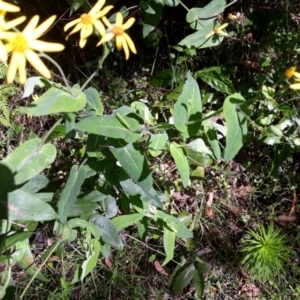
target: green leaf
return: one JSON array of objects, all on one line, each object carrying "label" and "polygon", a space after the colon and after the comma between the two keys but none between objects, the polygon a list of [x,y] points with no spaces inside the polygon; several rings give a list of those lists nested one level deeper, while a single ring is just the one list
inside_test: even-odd
[{"label": "green leaf", "polygon": [[68,214],[70,214],[74,203],[77,198],[78,193],[79,195],[80,188],[86,178],[87,168],[86,166],[81,167],[78,171],[78,165],[74,165],[71,170],[66,184],[63,190],[59,200],[57,204],[58,208],[58,212],[60,220],[61,223],[65,223],[67,219]]},{"label": "green leaf", "polygon": [[96,267],[98,260],[98,259],[100,252],[100,242],[94,239],[90,241],[91,246],[90,253],[89,257],[83,262],[82,266],[81,281]]},{"label": "green leaf", "polygon": [[193,33],[187,36],[182,40],[179,43],[179,45],[184,46],[188,48],[195,48],[202,49],[210,47],[214,47],[220,45],[224,38],[223,36],[215,36],[215,35],[209,38],[205,38],[214,28],[214,22],[210,22],[210,23],[200,30]]},{"label": "green leaf", "polygon": [[113,222],[106,218],[98,214],[95,215],[94,215],[90,218],[90,222],[98,227],[99,227],[101,234],[102,240],[106,243],[118,249],[118,250],[122,250],[123,248],[123,244],[121,239]]},{"label": "green leaf", "polygon": [[196,290],[197,297],[200,298],[203,296],[204,290],[204,279],[203,274],[201,270],[201,267],[199,262],[194,262],[195,269],[193,273],[193,277]]},{"label": "green leaf", "polygon": [[155,157],[161,154],[163,149],[164,149],[168,140],[168,135],[165,133],[161,133],[157,134],[152,134],[149,143],[149,148],[148,150],[150,154],[154,157]]},{"label": "green leaf", "polygon": [[70,217],[74,217],[82,215],[86,213],[94,213],[92,212],[100,207],[100,205],[99,204],[94,202],[83,199],[76,199],[72,207],[68,212],[67,210],[68,215],[66,216]]},{"label": "green leaf", "polygon": [[172,276],[171,287],[172,292],[176,295],[180,293],[190,282],[193,276],[195,268],[193,263],[188,265],[185,265],[176,270],[175,269],[176,273]]},{"label": "green leaf", "polygon": [[104,110],[102,102],[98,91],[94,88],[91,87],[83,91],[86,96],[88,106],[94,113],[95,114],[100,116],[102,115]]},{"label": "green leaf", "polygon": [[150,170],[147,161],[145,157],[141,152],[137,145],[131,143],[127,144],[120,140],[113,143],[115,147],[110,149],[110,150],[114,156],[119,162],[125,171],[144,191],[148,191],[152,188],[153,182]]},{"label": "green leaf", "polygon": [[118,207],[116,203],[116,199],[113,197],[109,195],[104,201],[104,205],[105,217],[109,218],[109,219],[116,216],[118,212]]},{"label": "green leaf", "polygon": [[12,192],[8,193],[8,212],[9,220],[13,221],[17,220],[38,221],[42,221],[53,220],[57,218],[57,215],[51,206],[36,196],[19,189]]},{"label": "green leaf", "polygon": [[221,157],[221,152],[218,139],[217,134],[215,129],[209,126],[204,125],[204,129],[206,133],[206,139],[208,144],[209,144],[216,159],[219,160]]},{"label": "green leaf", "polygon": [[233,86],[232,83],[229,78],[221,73],[221,68],[219,67],[210,67],[212,68],[207,68],[200,71],[196,72],[196,76],[201,79],[213,88],[218,91],[227,94],[233,94],[235,91]]},{"label": "green leaf", "polygon": [[174,254],[175,242],[175,231],[169,228],[169,227],[166,221],[163,228],[164,228],[163,243],[166,256],[166,257],[162,265],[162,266],[166,265],[169,261],[173,259]]},{"label": "green leaf", "polygon": [[56,87],[52,87],[40,96],[41,97],[26,107],[19,107],[21,113],[24,113],[33,116],[43,116],[52,114],[73,112],[77,112],[84,108],[86,104],[86,97],[84,93],[80,91],[79,87],[74,87],[71,89],[73,94],[72,96],[67,90],[60,89]]},{"label": "green leaf", "polygon": [[107,137],[118,139],[124,139],[128,143],[134,142],[139,139],[140,135],[141,134],[132,132],[132,130],[140,129],[140,126],[137,121],[133,119],[126,116],[122,116],[122,121],[117,116],[111,115],[106,116],[93,116],[82,119],[79,123],[77,123],[75,127],[79,130],[85,132],[91,133]]},{"label": "green leaf", "polygon": [[[202,105],[200,92],[198,84],[190,74],[188,71],[187,76],[187,80],[183,88],[183,90],[176,103],[174,107],[173,116],[174,125],[178,131],[186,133],[191,136],[197,133],[200,127],[199,118],[201,121],[202,109]],[[197,121],[197,124],[186,125],[187,121]]]},{"label": "green leaf", "polygon": [[170,150],[171,154],[174,159],[176,165],[180,174],[183,186],[185,187],[187,186],[189,182],[189,178],[190,174],[189,169],[188,160],[181,146],[174,142],[170,144]]},{"label": "green leaf", "polygon": [[144,214],[140,213],[136,213],[136,214],[125,215],[119,216],[111,220],[115,227],[117,231],[120,231],[125,228],[132,225],[140,220],[144,217]]},{"label": "green leaf", "polygon": [[179,1],[177,0],[163,0],[164,4],[171,7],[175,7],[175,6],[179,5]]},{"label": "green leaf", "polygon": [[7,234],[1,234],[0,237],[0,241],[1,251],[0,253],[2,253],[9,249],[10,247],[14,246],[17,242],[21,242],[25,240],[30,237],[33,233],[31,232],[21,232],[19,233],[14,233],[8,236]]},{"label": "green leaf", "polygon": [[39,174],[34,177],[30,179],[27,183],[23,185],[21,189],[26,192],[33,193],[31,194],[36,193],[40,190],[46,187],[49,182],[49,181],[46,176],[42,175],[43,174]]},{"label": "green leaf", "polygon": [[204,7],[198,8],[200,7],[195,7],[190,9],[186,16],[186,21],[189,23],[193,23],[192,29],[196,29],[201,30],[202,28],[215,21],[217,15],[222,13],[225,10],[226,2],[225,0],[212,0],[209,4]]},{"label": "green leaf", "polygon": [[225,100],[223,104],[223,116],[225,119],[227,127],[226,142],[226,146],[225,151],[223,156],[225,161],[230,161],[238,152],[241,148],[243,144],[243,136],[247,134],[248,122],[243,112],[238,111],[242,109],[241,105],[245,104],[245,99],[239,94],[235,93],[235,94],[228,96]]},{"label": "green leaf", "polygon": [[[18,147],[4,159],[0,163],[10,169],[12,174],[16,173],[15,174],[13,180],[13,184],[21,184],[29,180],[38,174],[46,168],[50,164],[55,160],[56,156],[56,148],[50,144],[46,144],[40,147],[41,139],[33,139],[25,142]],[[0,181],[3,183],[11,181],[12,177],[4,173],[0,173]]]},{"label": "green leaf", "polygon": [[163,5],[160,3],[155,2],[157,1],[151,0],[148,2],[147,3],[155,13],[153,14],[152,10],[151,13],[152,14],[146,13],[144,20],[143,29],[143,38],[145,38],[153,31],[160,21],[162,16],[163,9]]},{"label": "green leaf", "polygon": [[35,262],[30,248],[28,244],[25,249],[24,255],[20,261],[18,261],[19,266],[31,277],[38,273],[35,278],[39,280],[44,282],[48,282],[48,279],[43,276],[38,270],[37,265],[36,267]]}]

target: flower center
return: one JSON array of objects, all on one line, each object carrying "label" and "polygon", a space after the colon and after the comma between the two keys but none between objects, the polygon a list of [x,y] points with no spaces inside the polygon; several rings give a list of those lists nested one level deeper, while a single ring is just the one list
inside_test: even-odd
[{"label": "flower center", "polygon": [[218,28],[216,28],[213,30],[215,34],[218,34],[219,32]]},{"label": "flower center", "polygon": [[27,48],[28,50],[28,42],[26,38],[23,34],[16,34],[16,36],[12,41],[12,43],[14,51],[20,52],[24,52]]},{"label": "flower center", "polygon": [[123,35],[124,31],[122,27],[116,26],[115,25],[112,29],[112,31],[115,36],[119,36]]},{"label": "flower center", "polygon": [[81,19],[83,24],[86,25],[91,24],[91,19],[90,15],[89,15],[85,13],[81,15]]}]

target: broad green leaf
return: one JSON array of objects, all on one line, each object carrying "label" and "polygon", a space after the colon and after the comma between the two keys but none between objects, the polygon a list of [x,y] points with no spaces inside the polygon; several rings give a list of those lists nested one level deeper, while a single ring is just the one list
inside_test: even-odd
[{"label": "broad green leaf", "polygon": [[208,144],[209,144],[216,159],[219,160],[221,157],[221,152],[217,135],[216,131],[212,126],[208,126],[204,125],[204,129],[206,133],[206,139]]},{"label": "broad green leaf", "polygon": [[[21,184],[29,180],[38,174],[46,168],[50,164],[55,160],[56,154],[56,148],[50,144],[46,144],[40,147],[41,139],[36,138],[29,140],[22,144],[18,147],[4,159],[0,163],[6,167],[11,170],[11,174],[15,173],[13,180],[13,184]],[[12,180],[11,176],[2,172],[0,175],[0,180],[2,183],[9,182]]]},{"label": "broad green leaf", "polygon": [[192,150],[190,147],[186,146],[183,147],[184,150],[189,163],[192,165],[207,167],[211,165],[213,161],[212,156],[209,155],[204,153]]},{"label": "broad green leaf", "polygon": [[235,93],[235,94],[228,96],[225,100],[223,104],[223,116],[225,119],[227,127],[226,144],[224,155],[224,160],[229,161],[234,158],[234,157],[238,152],[241,148],[243,144],[243,136],[247,135],[248,126],[248,122],[244,114],[246,112],[239,112],[242,108],[241,106],[245,103],[245,99],[239,94]]},{"label": "broad green leaf", "polygon": [[159,218],[164,221],[166,221],[170,223],[175,232],[175,236],[179,238],[191,238],[193,237],[193,233],[177,218],[171,215],[169,215],[163,212],[164,211],[157,210],[155,214],[157,218]]},{"label": "broad green leaf", "polygon": [[[174,125],[178,131],[189,134],[187,136],[191,136],[197,133],[200,127],[200,123],[202,112],[202,105],[200,92],[199,87],[197,83],[191,75],[189,71],[187,74],[187,80],[183,88],[183,90],[176,103],[174,107],[173,116]],[[197,123],[189,125],[185,124],[189,121],[197,121]]]},{"label": "broad green leaf", "polygon": [[89,223],[86,221],[82,219],[78,218],[73,218],[71,219],[67,222],[67,226],[72,229],[78,227],[85,229],[85,228],[89,226]]},{"label": "broad green leaf", "polygon": [[177,0],[163,0],[164,4],[168,6],[173,7],[177,6],[179,3],[179,1]]},{"label": "broad green leaf", "polygon": [[90,254],[88,258],[83,262],[82,266],[81,281],[96,267],[98,259],[100,252],[100,242],[96,240],[91,240],[91,245]]},{"label": "broad green leaf", "polygon": [[22,258],[18,263],[21,268],[30,276],[32,277],[33,276],[38,272],[37,276],[35,278],[39,280],[44,282],[48,282],[48,279],[43,276],[38,270],[37,265],[36,267],[35,262],[30,248],[28,244],[25,251],[25,252]]},{"label": "broad green leaf", "polygon": [[150,7],[148,3],[142,0],[139,4],[142,9],[148,14],[155,14],[155,10]]},{"label": "broad green leaf", "polygon": [[223,36],[217,36],[215,35],[209,38],[205,38],[214,28],[214,22],[210,22],[206,27],[189,35],[182,40],[180,41],[179,45],[184,46],[188,48],[197,48],[202,49],[210,47],[214,47],[220,45],[224,38]]},{"label": "broad green leaf", "polygon": [[52,207],[47,203],[43,201],[35,195],[30,194],[20,189],[12,192],[8,193],[8,214],[9,220],[13,221],[17,220],[38,221],[42,221],[53,220],[57,218],[57,215]]},{"label": "broad green leaf", "polygon": [[102,115],[104,110],[100,96],[98,91],[94,88],[91,87],[83,91],[86,96],[87,104],[90,109],[94,112],[94,114],[101,116]]},{"label": "broad green leaf", "polygon": [[43,81],[45,80],[44,78],[39,76],[34,76],[36,77],[31,77],[27,79],[25,84],[24,87],[24,93],[22,97],[22,98],[26,98],[32,95],[34,91],[35,86],[38,86],[39,88],[43,88],[45,85]]},{"label": "broad green leaf", "polygon": [[9,235],[5,234],[1,234],[0,237],[0,244],[1,248],[0,249],[1,253],[8,250],[10,247],[14,246],[17,242],[21,242],[29,238],[33,233],[31,232],[19,232],[21,233],[16,233]]},{"label": "broad green leaf", "polygon": [[76,199],[72,207],[68,212],[67,210],[68,217],[74,217],[79,216],[86,213],[90,213],[92,214],[94,210],[98,209],[100,206],[99,204],[94,202],[83,199]]},{"label": "broad green leaf", "polygon": [[176,273],[172,276],[171,287],[172,292],[176,295],[180,293],[190,282],[193,276],[195,268],[193,263],[189,265],[185,265],[176,270]]},{"label": "broad green leaf", "polygon": [[198,262],[194,262],[195,268],[194,272],[193,273],[194,285],[195,285],[197,297],[200,298],[203,296],[204,290],[204,280],[203,273],[198,271],[196,267],[196,264],[200,264]]},{"label": "broad green leaf", "polygon": [[185,187],[187,186],[189,182],[189,178],[190,174],[189,169],[188,160],[181,146],[174,142],[170,144],[170,150],[171,154],[174,159],[176,165],[180,174],[183,186]]},{"label": "broad green leaf", "polygon": [[116,199],[113,197],[109,195],[104,201],[103,206],[105,213],[105,217],[110,218],[108,219],[115,217],[117,215],[118,211],[118,207],[116,203]]},{"label": "broad green leaf", "polygon": [[111,220],[115,227],[117,231],[120,231],[125,228],[132,225],[140,220],[144,217],[144,214],[140,213],[134,213],[136,214],[125,215],[119,216]]},{"label": "broad green leaf", "polygon": [[164,228],[163,243],[166,256],[166,257],[162,265],[162,266],[166,265],[169,261],[173,259],[174,254],[175,242],[175,231],[169,228],[169,227],[166,221],[164,224]]},{"label": "broad green leaf", "polygon": [[215,21],[217,15],[221,13],[225,10],[226,2],[225,0],[212,0],[209,4],[204,7],[198,8],[200,7],[195,7],[190,9],[186,16],[186,21],[189,23],[194,23],[193,29],[197,29],[200,30],[204,27],[208,25],[210,23]]},{"label": "broad green leaf", "polygon": [[102,240],[106,243],[118,249],[118,250],[122,250],[123,248],[123,244],[121,239],[114,224],[108,219],[98,214],[95,215],[94,215],[90,218],[90,222],[98,227],[99,227],[101,234]]},{"label": "broad green leaf", "polygon": [[130,196],[141,195],[141,200],[147,203],[157,207],[162,208],[162,203],[156,191],[155,191],[152,186],[151,189],[147,191],[145,191],[139,186],[130,180],[126,180],[120,182],[124,192]]},{"label": "broad green leaf", "polygon": [[67,90],[60,89],[56,87],[52,87],[39,97],[39,99],[33,102],[26,107],[19,107],[21,113],[25,113],[32,116],[43,116],[52,114],[73,112],[77,112],[84,108],[86,104],[86,97],[84,93],[80,91],[79,87],[74,87],[71,89],[73,94],[72,96]]},{"label": "broad green leaf", "polygon": [[201,79],[213,88],[218,91],[227,94],[233,94],[235,91],[233,86],[232,83],[228,77],[221,73],[221,68],[219,67],[212,67],[210,68],[204,69],[200,71],[196,72],[196,76]]},{"label": "broad green leaf", "polygon": [[127,144],[120,140],[114,143],[115,148],[110,148],[110,150],[114,156],[119,162],[125,171],[136,183],[138,185],[145,191],[150,190],[153,184],[153,182],[150,170],[147,161],[145,157],[141,152],[137,145],[131,143]]},{"label": "broad green leaf", "polygon": [[149,34],[152,30],[153,31],[160,21],[162,16],[163,9],[163,5],[160,3],[155,2],[157,1],[151,0],[148,2],[147,3],[155,13],[154,15],[152,11],[151,13],[152,14],[146,13],[144,20],[143,29],[143,38],[146,38]]},{"label": "broad green leaf", "polygon": [[74,165],[71,170],[66,184],[63,190],[59,200],[57,204],[58,208],[58,212],[60,220],[61,223],[65,223],[69,214],[71,213],[71,210],[79,192],[82,185],[86,177],[87,167],[85,166],[81,167],[78,171],[78,166]]},{"label": "broad green leaf", "polygon": [[150,154],[154,157],[155,157],[161,154],[163,149],[165,148],[167,140],[168,140],[168,135],[165,133],[160,133],[151,135],[149,143],[149,148],[148,150]]},{"label": "broad green leaf", "polygon": [[93,116],[82,119],[79,123],[77,123],[75,127],[79,130],[85,132],[91,133],[107,137],[118,139],[124,139],[128,143],[134,142],[139,139],[140,135],[139,133],[135,133],[132,131],[141,128],[137,121],[133,119],[126,116],[122,116],[122,120],[116,116],[112,115],[108,115],[106,116]]},{"label": "broad green leaf", "polygon": [[133,101],[135,102],[131,103],[131,107],[143,118],[145,124],[152,125],[156,124],[155,123],[155,120],[150,111],[148,107],[143,103],[139,101]]},{"label": "broad green leaf", "polygon": [[25,184],[21,187],[22,190],[33,194],[33,193],[37,193],[37,192],[45,187],[46,187],[49,182],[49,181],[46,176],[42,175],[43,174],[38,174],[32,178]]}]

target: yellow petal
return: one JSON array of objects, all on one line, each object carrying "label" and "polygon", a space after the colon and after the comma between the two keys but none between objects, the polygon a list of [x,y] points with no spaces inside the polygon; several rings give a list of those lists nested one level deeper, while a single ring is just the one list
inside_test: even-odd
[{"label": "yellow petal", "polygon": [[300,83],[298,83],[290,85],[290,88],[293,89],[299,90],[300,88]]},{"label": "yellow petal", "polygon": [[37,15],[35,15],[29,22],[24,29],[22,33],[25,34],[31,34],[33,32],[37,25],[39,21],[39,16]]},{"label": "yellow petal", "polygon": [[98,12],[103,6],[105,4],[105,0],[99,0],[89,12],[88,14],[91,16],[92,16]]},{"label": "yellow petal", "polygon": [[123,36],[119,36],[116,38],[120,38],[124,52],[125,52],[125,59],[128,60],[129,56],[129,51],[128,46],[124,37]]},{"label": "yellow petal", "polygon": [[79,44],[80,48],[84,48],[86,44],[87,40],[88,39],[80,39]]},{"label": "yellow petal", "polygon": [[39,40],[35,40],[33,41],[29,41],[29,45],[28,43],[29,48],[30,48],[37,51],[48,52],[58,52],[64,50],[64,45],[58,43],[54,43],[46,42]]},{"label": "yellow petal", "polygon": [[106,15],[106,14],[114,7],[112,5],[105,7],[105,8],[94,15],[94,18],[98,19]]},{"label": "yellow petal", "polygon": [[106,32],[105,28],[101,21],[97,20],[94,20],[93,25],[94,23],[94,26],[101,36],[103,36],[107,33]]},{"label": "yellow petal", "polygon": [[128,34],[124,33],[123,34],[123,35],[131,51],[136,54],[137,52],[134,44],[132,40]]},{"label": "yellow petal", "polygon": [[19,12],[20,10],[21,9],[17,6],[1,1],[0,4],[0,10],[8,12]]},{"label": "yellow petal", "polygon": [[50,17],[38,26],[30,35],[30,39],[37,39],[46,33],[54,22],[56,18],[56,15],[54,15]]},{"label": "yellow petal", "polygon": [[21,84],[25,84],[26,80],[27,80],[26,69],[26,60],[24,56],[25,55],[21,55],[19,59],[18,68],[19,76],[19,80]]},{"label": "yellow petal", "polygon": [[67,35],[66,39],[68,39],[69,36],[79,31],[83,28],[83,24],[82,23],[78,23],[71,32]]},{"label": "yellow petal", "polygon": [[114,34],[113,33],[109,33],[104,36],[102,38],[98,43],[96,46],[100,46],[100,45],[109,41],[114,38]]},{"label": "yellow petal", "polygon": [[8,83],[12,83],[16,75],[16,74],[18,67],[19,61],[23,58],[19,58],[22,57],[24,58],[23,54],[16,52],[15,51],[12,55],[9,65],[7,76],[7,81]]},{"label": "yellow petal", "polygon": [[105,25],[109,28],[112,29],[113,26],[106,17],[102,17],[102,20]]},{"label": "yellow petal", "polygon": [[122,26],[123,30],[126,30],[130,28],[133,24],[135,22],[135,18],[131,18],[127,20],[126,23],[125,22]]},{"label": "yellow petal", "polygon": [[217,28],[219,31],[225,28],[229,25],[229,23],[225,23],[221,25],[221,26]]},{"label": "yellow petal", "polygon": [[2,62],[6,62],[8,57],[7,58],[7,54],[6,49],[1,41],[0,42],[0,59]]},{"label": "yellow petal", "polygon": [[228,33],[221,30],[222,31],[218,31],[218,34],[224,36],[228,36]]},{"label": "yellow petal", "polygon": [[297,78],[300,78],[300,73],[298,72],[294,72],[293,76]]},{"label": "yellow petal", "polygon": [[118,51],[122,50],[123,43],[122,42],[122,36],[116,36],[116,46],[117,50],[120,50]]},{"label": "yellow petal", "polygon": [[16,32],[0,32],[0,39],[10,40],[14,39],[17,34]]},{"label": "yellow petal", "polygon": [[214,35],[216,33],[214,31],[210,32],[207,36],[206,34],[206,38],[205,36],[206,39]]},{"label": "yellow petal", "polygon": [[26,58],[33,67],[38,72],[44,77],[48,79],[51,78],[51,74],[49,70],[35,52],[30,49],[26,49],[24,53]]},{"label": "yellow petal", "polygon": [[22,23],[26,20],[26,17],[25,16],[21,16],[21,17],[15,19],[7,22],[5,23],[4,28],[6,30],[8,30],[12,28],[17,26]]},{"label": "yellow petal", "polygon": [[91,24],[86,24],[88,25],[84,25],[81,30],[80,35],[81,39],[86,39],[92,34],[93,30],[93,25]]},{"label": "yellow petal", "polygon": [[79,18],[74,20],[70,22],[69,22],[64,26],[64,30],[65,32],[70,28],[74,26],[78,23],[81,22],[81,18]]},{"label": "yellow petal", "polygon": [[123,21],[123,17],[121,13],[119,11],[116,15],[116,21],[115,26],[119,26],[122,27]]},{"label": "yellow petal", "polygon": [[291,78],[294,74],[296,70],[296,67],[291,67],[285,71],[285,75],[287,78]]}]

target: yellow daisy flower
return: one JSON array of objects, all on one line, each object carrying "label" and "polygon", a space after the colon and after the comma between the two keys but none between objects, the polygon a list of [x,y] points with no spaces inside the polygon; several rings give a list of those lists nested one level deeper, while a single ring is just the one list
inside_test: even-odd
[{"label": "yellow daisy flower", "polygon": [[229,24],[230,23],[226,23],[222,24],[222,25],[218,27],[213,29],[213,31],[211,31],[208,35],[207,34],[205,38],[208,38],[216,34],[216,35],[220,35],[227,36],[228,34],[228,33],[223,31],[222,29],[226,28]]},{"label": "yellow daisy flower", "polygon": [[116,15],[116,23],[112,25],[106,17],[101,18],[105,24],[110,30],[106,35],[104,35],[97,45],[98,46],[115,38],[116,47],[119,51],[123,49],[125,53],[125,59],[127,60],[129,57],[129,48],[135,55],[137,52],[135,46],[132,40],[128,34],[124,31],[131,27],[135,21],[135,19],[133,18],[128,19],[126,23],[123,24],[123,17],[122,15],[119,11]]},{"label": "yellow daisy flower", "polygon": [[20,10],[20,8],[18,6],[5,2],[1,0],[0,1],[0,9],[1,11],[10,12],[19,12]]},{"label": "yellow daisy flower", "polygon": [[294,76],[294,77],[299,78],[300,78],[300,73],[298,72],[296,72],[296,67],[291,67],[285,71],[285,76],[288,78],[290,78]]},{"label": "yellow daisy flower", "polygon": [[[5,21],[5,17],[6,11],[0,11],[0,32],[6,31],[19,25],[20,24],[25,21],[26,18],[27,17],[23,16],[7,22]],[[3,43],[0,40],[0,60],[4,62],[8,61],[7,60],[7,53]],[[1,1],[0,3],[1,5]]]},{"label": "yellow daisy flower", "polygon": [[99,0],[91,10],[87,13],[82,14],[79,18],[72,21],[68,23],[64,26],[64,31],[66,31],[72,27],[75,26],[75,27],[68,35],[66,39],[71,35],[79,31],[80,31],[80,40],[79,45],[82,49],[85,46],[87,39],[92,33],[94,26],[101,36],[104,36],[106,32],[105,27],[99,19],[107,14],[113,7],[111,5],[106,7],[102,10],[100,10],[103,6],[105,4],[105,0]]},{"label": "yellow daisy flower", "polygon": [[7,77],[7,82],[10,83],[14,80],[17,70],[19,73],[19,79],[20,83],[24,84],[27,78],[26,73],[26,59],[44,78],[51,78],[51,74],[49,70],[39,57],[34,51],[55,52],[62,51],[64,48],[63,44],[46,42],[37,39],[43,35],[48,30],[55,20],[57,16],[52,16],[38,26],[37,25],[39,21],[39,16],[35,15],[29,22],[22,32],[0,32],[0,39],[7,40],[8,43],[4,46],[7,53],[12,52]]}]

